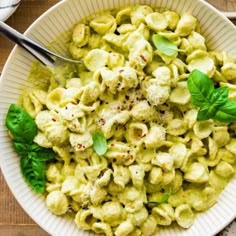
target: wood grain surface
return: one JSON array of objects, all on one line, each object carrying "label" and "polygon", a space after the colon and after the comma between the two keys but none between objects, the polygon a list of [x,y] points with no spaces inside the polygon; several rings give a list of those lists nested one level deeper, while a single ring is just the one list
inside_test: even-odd
[{"label": "wood grain surface", "polygon": [[227,12],[228,10],[228,12],[232,11],[236,11],[236,0],[207,0],[207,1],[220,10],[223,11]]},{"label": "wood grain surface", "polygon": [[[0,236],[47,236],[48,234],[37,225],[24,211],[16,201],[9,189],[2,175],[0,169]],[[15,14],[5,22],[17,30],[23,32],[28,28],[30,24],[49,8],[60,0],[22,0],[21,4],[15,13]],[[0,74],[10,52],[13,48],[14,44],[2,36],[0,34]],[[236,0],[227,1],[223,0],[208,0],[212,3],[224,10],[229,8],[232,2],[232,5],[236,4]],[[227,6],[226,2],[231,2]]]}]

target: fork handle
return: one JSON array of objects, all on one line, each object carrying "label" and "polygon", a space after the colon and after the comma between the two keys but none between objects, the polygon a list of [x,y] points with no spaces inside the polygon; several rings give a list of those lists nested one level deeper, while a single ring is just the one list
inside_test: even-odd
[{"label": "fork handle", "polygon": [[0,33],[4,35],[11,40],[25,49],[32,55],[41,62],[45,65],[50,65],[52,66],[55,61],[50,55],[51,54],[50,51],[49,51],[25,36],[14,29],[8,25],[1,21],[0,22]]}]

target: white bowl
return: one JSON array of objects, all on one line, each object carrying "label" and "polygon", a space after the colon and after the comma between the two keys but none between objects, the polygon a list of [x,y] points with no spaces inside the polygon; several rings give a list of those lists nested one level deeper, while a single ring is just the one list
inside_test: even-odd
[{"label": "white bowl", "polygon": [[[66,0],[60,2],[45,13],[27,30],[26,35],[34,39],[43,45],[47,45],[51,41],[63,32],[71,28],[75,23],[96,11],[133,4],[151,4],[153,6],[159,6],[174,10],[180,13],[187,12],[191,13],[199,19],[203,35],[206,37],[208,46],[213,49],[224,50],[232,55],[236,55],[236,28],[226,17],[211,6],[202,0],[135,0],[123,0],[117,1],[103,0],[99,1],[95,0]],[[34,193],[23,180],[20,172],[19,163],[19,159],[12,148],[5,125],[5,117],[9,104],[17,102],[22,87],[29,86],[27,78],[33,59],[27,52],[18,47],[15,47],[5,65],[2,75],[0,87],[1,91],[0,96],[0,162],[3,174],[12,192],[18,201],[28,214],[43,228],[51,235],[61,236],[88,235],[90,233],[79,230],[73,221],[62,217],[58,217],[50,213],[46,207],[44,198]],[[236,181],[234,178],[228,185],[221,195],[217,204],[205,213],[198,216],[193,226],[189,230],[184,230],[174,226],[161,229],[160,235],[196,236],[202,235],[207,236],[216,234],[236,217]],[[66,40],[66,36],[60,35],[61,42],[54,47],[55,51],[62,53],[66,50],[64,44]]]},{"label": "white bowl", "polygon": [[8,19],[16,10],[17,8],[20,4],[21,0],[1,0],[0,3],[0,21],[4,21]]}]

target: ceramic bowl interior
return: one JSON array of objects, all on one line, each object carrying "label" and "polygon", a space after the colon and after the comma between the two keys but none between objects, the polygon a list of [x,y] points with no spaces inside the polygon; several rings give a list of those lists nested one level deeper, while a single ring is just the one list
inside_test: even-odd
[{"label": "ceramic bowl interior", "polygon": [[[206,37],[208,46],[212,49],[223,50],[232,55],[236,55],[236,29],[232,23],[224,16],[214,8],[202,0],[118,0],[65,0],[60,2],[49,10],[33,23],[26,33],[26,35],[43,45],[47,45],[60,35],[60,42],[52,45],[52,49],[60,53],[64,54],[66,50],[65,45],[67,38],[64,32],[73,27],[74,24],[89,15],[91,15],[104,9],[108,9],[130,5],[141,4],[162,7],[176,11],[180,14],[186,12],[191,13],[199,19],[200,24],[203,35]],[[27,78],[32,62],[35,59],[19,47],[15,47],[5,65],[0,83],[0,157],[0,162],[3,174],[11,190],[15,197],[28,214],[43,228],[51,235],[63,236],[68,235],[72,236],[77,235],[83,236],[92,234],[79,230],[71,219],[56,216],[50,213],[46,207],[44,197],[34,193],[23,180],[20,172],[19,163],[19,159],[13,149],[5,127],[5,116],[10,103],[16,103],[22,88],[31,85],[27,82]],[[190,229],[184,230],[176,226],[166,227],[162,229],[160,235],[171,236],[187,236],[214,235],[227,225],[236,215],[236,181],[234,178],[228,185],[221,195],[217,204],[205,213],[199,215]]]}]

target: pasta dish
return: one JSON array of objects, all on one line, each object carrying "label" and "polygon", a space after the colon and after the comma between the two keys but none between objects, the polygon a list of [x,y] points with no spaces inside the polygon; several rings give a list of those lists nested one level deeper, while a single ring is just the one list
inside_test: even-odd
[{"label": "pasta dish", "polygon": [[[219,195],[235,173],[236,140],[235,136],[236,106],[236,67],[235,60],[224,52],[210,51],[201,32],[199,24],[195,17],[187,13],[180,15],[174,11],[153,9],[145,4],[102,12],[74,26],[68,46],[68,51],[74,59],[82,60],[84,64],[74,65],[66,65],[62,68],[48,69],[35,62],[29,78],[34,84],[34,88],[25,89],[20,99],[20,107],[11,107],[6,122],[13,139],[15,149],[21,157],[21,165],[23,176],[36,192],[45,194],[47,208],[55,215],[72,215],[77,226],[84,230],[90,230],[110,236],[140,235],[149,236],[158,232],[158,226],[168,226],[175,222],[183,228],[191,227],[198,212],[206,211],[216,203]],[[13,109],[20,114],[28,133],[24,133],[24,138],[17,138],[20,133],[15,133],[15,123],[12,129],[12,120],[8,120]],[[26,147],[24,143],[31,145]]]}]

